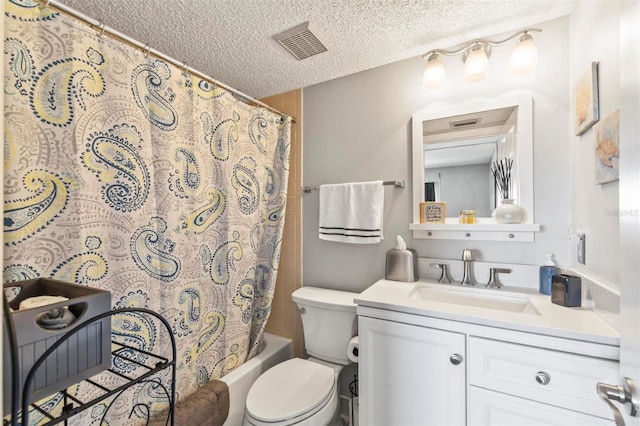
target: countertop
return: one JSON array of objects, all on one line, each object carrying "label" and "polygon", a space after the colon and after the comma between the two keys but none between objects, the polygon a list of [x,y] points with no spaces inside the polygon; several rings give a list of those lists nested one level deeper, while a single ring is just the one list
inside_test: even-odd
[{"label": "countertop", "polygon": [[[357,305],[385,310],[501,328],[608,345],[619,346],[619,332],[590,309],[585,307],[569,308],[551,303],[550,296],[541,294],[525,289],[513,287],[504,287],[500,289],[489,289],[477,287],[463,287],[458,284],[439,284],[429,280],[422,280],[412,283],[384,280],[378,281],[354,299]],[[526,313],[512,312],[459,304],[441,302],[412,297],[416,285],[437,289],[463,291],[470,295],[481,295],[527,298],[534,309],[529,309]]]}]

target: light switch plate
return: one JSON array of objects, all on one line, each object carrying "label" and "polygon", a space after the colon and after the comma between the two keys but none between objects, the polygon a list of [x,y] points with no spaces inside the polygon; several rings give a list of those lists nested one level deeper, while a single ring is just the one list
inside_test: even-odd
[{"label": "light switch plate", "polygon": [[577,236],[577,259],[578,263],[582,264],[586,264],[585,253],[586,255],[585,241],[586,237],[584,233],[578,233]]}]

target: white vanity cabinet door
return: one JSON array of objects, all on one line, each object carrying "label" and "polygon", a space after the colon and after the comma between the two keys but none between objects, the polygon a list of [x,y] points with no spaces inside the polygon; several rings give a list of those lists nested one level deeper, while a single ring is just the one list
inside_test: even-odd
[{"label": "white vanity cabinet door", "polygon": [[359,364],[360,424],[369,426],[380,425],[462,425],[466,423],[465,400],[466,390],[465,367],[465,334],[369,318],[360,316],[359,321]]},{"label": "white vanity cabinet door", "polygon": [[564,426],[571,425],[614,425],[613,421],[540,403],[522,398],[515,397],[484,389],[470,386],[469,421],[470,426],[518,426],[560,425]]}]

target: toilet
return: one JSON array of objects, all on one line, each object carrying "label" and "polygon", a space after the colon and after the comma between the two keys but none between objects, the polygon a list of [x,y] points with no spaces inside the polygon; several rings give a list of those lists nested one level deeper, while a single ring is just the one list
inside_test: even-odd
[{"label": "toilet", "polygon": [[294,358],[274,366],[261,375],[250,388],[246,402],[243,426],[279,426],[292,425],[307,426],[342,425],[339,415],[339,375],[345,365],[350,364],[347,354],[348,345],[351,338],[357,335],[357,324],[356,307],[353,300],[357,293],[310,287],[301,287],[291,295],[298,307],[302,320],[306,352],[311,356],[307,359]]}]

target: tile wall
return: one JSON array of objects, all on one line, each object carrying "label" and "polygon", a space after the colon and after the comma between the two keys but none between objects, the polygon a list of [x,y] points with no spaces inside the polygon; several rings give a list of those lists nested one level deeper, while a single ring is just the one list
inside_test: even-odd
[{"label": "tile wall", "polygon": [[267,331],[293,340],[294,356],[299,357],[303,356],[303,340],[301,319],[291,298],[291,293],[302,286],[302,200],[301,195],[302,173],[302,89],[297,89],[260,100],[295,118],[296,122],[292,124],[291,133],[290,165],[287,203],[285,219],[285,225],[276,287],[272,309],[266,328]]}]

